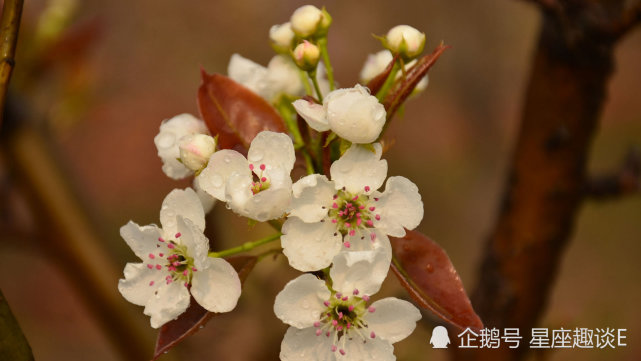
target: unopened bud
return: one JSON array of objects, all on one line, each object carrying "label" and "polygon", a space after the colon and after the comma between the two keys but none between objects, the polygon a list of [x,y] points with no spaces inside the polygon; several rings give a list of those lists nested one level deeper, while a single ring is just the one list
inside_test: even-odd
[{"label": "unopened bud", "polygon": [[202,134],[193,134],[181,138],[179,146],[181,161],[186,167],[194,171],[199,171],[206,165],[210,157],[215,151],[216,143],[215,139],[208,135]]},{"label": "unopened bud", "polygon": [[320,49],[315,45],[305,40],[296,47],[292,53],[293,59],[297,66],[301,69],[305,71],[311,71],[315,70],[318,64],[320,57]]},{"label": "unopened bud", "polygon": [[389,30],[383,42],[385,47],[395,54],[399,54],[406,60],[410,60],[418,56],[423,51],[425,44],[425,34],[408,25],[399,25]]},{"label": "unopened bud", "polygon": [[294,33],[302,38],[306,38],[314,36],[319,37],[325,36],[332,21],[331,17],[325,9],[322,10],[312,5],[304,5],[293,12],[291,19],[291,26]]},{"label": "unopened bud", "polygon": [[278,25],[274,25],[270,28],[269,35],[273,45],[275,49],[279,52],[287,52],[291,49],[292,45],[295,35],[291,27],[291,23],[289,22],[282,24]]}]

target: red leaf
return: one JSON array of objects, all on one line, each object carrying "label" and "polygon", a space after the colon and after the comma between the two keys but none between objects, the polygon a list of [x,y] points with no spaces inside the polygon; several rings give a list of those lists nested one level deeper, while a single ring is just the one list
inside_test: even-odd
[{"label": "red leaf", "polygon": [[461,329],[470,328],[474,330],[479,330],[483,328],[483,323],[473,309],[470,301],[464,289],[461,281],[455,269],[445,251],[435,242],[426,236],[416,231],[407,231],[406,237],[400,238],[391,237],[395,260],[391,268],[402,284],[408,291],[410,295],[421,307],[429,309],[445,321]]},{"label": "red leaf", "polygon": [[387,119],[391,119],[394,114],[412,92],[416,86],[446,49],[451,47],[440,44],[431,54],[426,55],[419,59],[415,65],[407,71],[405,79],[391,92],[386,96],[382,103],[383,103],[387,111]]},{"label": "red leaf", "polygon": [[[193,334],[208,322],[213,317],[217,315],[204,309],[192,298],[190,305],[186,311],[176,319],[165,324],[160,328],[152,361],[168,351],[187,337]],[[236,269],[242,284],[247,277],[254,267],[257,261],[257,257],[253,256],[236,256],[225,259]]]},{"label": "red leaf", "polygon": [[218,135],[218,143],[220,148],[227,149],[242,147],[247,149],[255,136],[260,132],[266,130],[277,132],[286,132],[286,128],[282,119],[275,109],[262,98],[247,88],[229,78],[219,74],[209,75],[202,69],[202,83],[198,91],[198,104],[201,116],[207,125],[212,135]]}]

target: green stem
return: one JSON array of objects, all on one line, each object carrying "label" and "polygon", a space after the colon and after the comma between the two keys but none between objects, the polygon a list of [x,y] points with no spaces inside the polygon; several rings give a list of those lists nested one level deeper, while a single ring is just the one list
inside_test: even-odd
[{"label": "green stem", "polygon": [[400,64],[397,60],[397,62],[395,62],[391,71],[384,83],[377,94],[377,100],[382,101],[385,97],[393,85],[396,79],[396,76],[400,68]]},{"label": "green stem", "polygon": [[335,88],[334,78],[333,71],[330,60],[327,45],[327,37],[323,37],[318,40],[318,45],[320,49],[322,59],[325,65],[327,73],[327,77],[329,82],[330,87],[330,91],[334,90]]},{"label": "green stem", "polygon": [[301,152],[305,161],[307,174],[309,175],[315,173],[315,170],[312,158],[311,157],[307,150],[308,149],[302,149]]},{"label": "green stem", "polygon": [[297,121],[297,114],[293,108],[291,104],[291,99],[285,96],[282,96],[277,103],[277,109],[281,115],[289,132],[291,133],[294,140],[294,145],[296,149],[304,146],[304,141],[300,132]]},{"label": "green stem", "polygon": [[278,233],[252,242],[247,242],[237,247],[232,248],[228,249],[218,252],[209,252],[208,256],[214,258],[221,258],[244,252],[249,251],[257,247],[271,242],[276,240],[280,238],[282,234]]},{"label": "green stem", "polygon": [[312,71],[308,72],[308,74],[311,79],[315,90],[318,96],[318,99],[321,104],[323,102],[323,98],[322,93],[319,86],[316,75],[317,75],[316,69]]},{"label": "green stem", "polygon": [[300,69],[299,70],[299,75],[301,80],[303,84],[305,89],[306,95],[311,96],[313,96],[313,91],[311,85],[309,84],[308,77],[306,72]]}]

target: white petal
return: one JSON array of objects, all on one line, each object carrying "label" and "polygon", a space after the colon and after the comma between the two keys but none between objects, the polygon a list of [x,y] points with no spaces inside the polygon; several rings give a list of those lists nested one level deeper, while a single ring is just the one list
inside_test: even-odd
[{"label": "white petal", "polygon": [[378,75],[385,70],[385,69],[393,59],[391,52],[387,50],[382,50],[374,54],[370,54],[367,59],[360,73],[360,80],[363,84],[367,83]]},{"label": "white petal", "polygon": [[352,293],[356,288],[360,294],[371,295],[378,292],[389,271],[391,259],[391,252],[383,248],[379,248],[372,251],[341,251],[333,260],[333,265],[330,271],[330,275],[333,281],[333,288],[338,291],[347,294]]},{"label": "white petal", "polygon": [[158,238],[162,235],[161,231],[156,225],[149,225],[141,227],[130,220],[128,223],[120,228],[120,234],[127,244],[140,259],[144,261],[148,260],[148,254],[156,251],[158,245],[164,246],[162,243],[158,242]]},{"label": "white petal", "polygon": [[298,329],[294,327],[290,327],[286,333],[281,344],[280,359],[282,361],[335,361],[335,355],[331,350],[332,343],[333,339],[323,336],[325,335],[316,336],[314,328]]},{"label": "white petal", "polygon": [[269,96],[267,86],[267,79],[268,73],[266,68],[252,61],[237,54],[233,54],[228,65],[228,76],[235,81],[241,84],[262,97]]},{"label": "white petal", "polygon": [[124,273],[125,279],[119,279],[118,289],[126,300],[132,303],[143,307],[153,295],[156,290],[165,282],[165,277],[169,274],[165,270],[149,269],[146,264],[140,263],[129,263],[125,266]]},{"label": "white petal", "polygon": [[388,234],[395,237],[403,237],[405,234],[405,228],[411,230],[418,226],[422,219],[424,214],[423,205],[417,186],[407,178],[397,176],[389,178],[386,184],[385,191],[381,196],[376,204],[377,210],[381,217],[380,221],[375,221],[375,227]]},{"label": "white petal", "polygon": [[203,233],[203,231],[193,224],[189,219],[178,216],[177,219],[178,231],[181,235],[179,239],[179,242],[187,247],[189,256],[193,257],[195,266],[199,269],[204,268],[207,261],[209,246],[209,241]]},{"label": "white petal", "polygon": [[198,269],[193,275],[191,293],[196,301],[206,309],[212,312],[227,312],[234,309],[241,294],[241,284],[238,275],[232,266],[226,260],[219,258],[208,258],[208,265],[203,269]]},{"label": "white petal", "polygon": [[341,137],[353,143],[361,144],[374,142],[378,138],[386,120],[386,112],[384,106],[379,102],[377,98],[369,94],[368,89],[356,84],[355,88],[344,89],[340,89],[329,94],[324,103],[327,114],[327,120],[331,129]]},{"label": "white petal", "polygon": [[322,219],[327,216],[329,208],[332,203],[332,198],[335,193],[335,188],[333,182],[329,181],[324,175],[312,174],[302,178],[295,183],[292,188],[293,192],[292,209],[289,215],[295,216],[308,223],[314,222],[318,222]]},{"label": "white petal", "polygon": [[244,175],[237,174],[233,174],[229,179],[227,183],[227,197],[229,205],[234,212],[238,214],[261,222],[281,217],[289,209],[291,201],[291,179],[281,180],[281,188],[273,186],[256,194],[252,194],[251,187],[252,179]]},{"label": "white petal", "polygon": [[310,223],[306,223],[296,217],[292,217],[287,219],[282,228],[283,235],[281,238],[281,244],[283,248],[283,252],[288,258],[289,264],[296,269],[305,272],[318,270],[329,266],[334,256],[339,252],[342,245],[342,239],[341,234],[337,232],[335,225],[327,220],[324,222]]},{"label": "white petal", "polygon": [[193,183],[193,187],[201,202],[202,207],[205,214],[209,213],[213,208],[214,204],[215,206],[216,199],[203,190],[200,184],[200,177],[195,177]]},{"label": "white petal", "polygon": [[159,133],[155,136],[154,140],[159,156],[163,162],[163,172],[172,179],[182,179],[194,173],[177,160],[180,156],[180,151],[178,145],[179,140],[184,136],[198,133],[203,134],[207,134],[207,129],[203,121],[189,114],[180,114],[170,119],[163,121],[160,127]]},{"label": "white petal", "polygon": [[336,184],[337,189],[344,187],[351,193],[369,193],[364,191],[366,185],[368,186],[371,192],[381,187],[387,175],[387,164],[386,160],[381,160],[382,149],[379,143],[373,144],[375,152],[363,146],[353,145],[344,153],[342,157],[333,163],[330,168],[331,178]]},{"label": "white petal", "polygon": [[292,60],[290,56],[280,55],[275,55],[270,61],[267,68],[268,70],[267,78],[268,86],[272,93],[272,98],[267,100],[273,100],[274,97],[282,93],[295,96],[302,95],[304,92],[304,87],[300,75],[299,70]]},{"label": "white petal", "polygon": [[302,99],[298,99],[292,103],[297,112],[307,123],[311,128],[319,132],[326,131],[330,129],[328,121],[326,117],[326,112],[323,105],[310,102],[306,100]]},{"label": "white petal", "polygon": [[366,321],[370,329],[374,331],[376,336],[393,343],[397,342],[404,339],[412,333],[416,326],[416,322],[421,319],[421,314],[417,308],[409,302],[392,297],[389,297],[375,302],[370,306],[375,308],[375,312],[366,314]]},{"label": "white petal", "polygon": [[315,322],[320,320],[320,315],[325,309],[323,302],[329,298],[331,294],[324,282],[313,275],[309,274],[304,274],[288,282],[284,288],[276,297],[274,307],[274,311],[276,315],[280,320],[289,325],[298,328],[312,327]]},{"label": "white petal", "polygon": [[165,284],[158,289],[156,294],[151,296],[144,310],[144,314],[151,316],[150,324],[154,328],[158,328],[164,324],[176,318],[186,310],[190,302],[189,290],[180,282],[173,282],[169,284]]},{"label": "white petal", "polygon": [[292,140],[287,134],[268,131],[262,131],[252,141],[248,153],[247,159],[254,167],[254,172],[260,172],[259,168],[262,163],[266,166],[265,174],[269,179],[273,172],[280,173],[286,172],[287,176],[292,169],[295,161],[295,154]]},{"label": "white petal", "polygon": [[[351,340],[347,339],[345,343],[345,355],[341,357],[337,355],[336,359],[343,361],[368,361],[372,360],[383,361],[392,361],[396,359],[393,346],[388,342],[376,336],[375,338],[368,338],[365,342],[359,337],[353,337]],[[370,337],[366,330],[367,337]]]},{"label": "white petal", "polygon": [[229,178],[233,173],[241,174],[251,178],[251,173],[248,162],[243,155],[233,150],[224,149],[214,153],[210,158],[207,166],[198,176],[201,188],[215,198],[222,201],[226,201],[226,185]]},{"label": "white petal", "polygon": [[165,236],[171,239],[178,232],[177,228],[176,217],[181,216],[188,219],[201,230],[204,230],[205,224],[204,212],[200,200],[194,190],[190,188],[182,189],[174,189],[167,195],[163,201],[160,213],[160,220]]}]

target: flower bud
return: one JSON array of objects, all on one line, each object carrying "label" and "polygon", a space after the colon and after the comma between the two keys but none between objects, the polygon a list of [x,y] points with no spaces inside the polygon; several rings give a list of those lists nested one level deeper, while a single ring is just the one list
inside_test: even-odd
[{"label": "flower bud", "polygon": [[294,61],[299,68],[305,71],[311,71],[315,70],[318,64],[320,57],[320,52],[319,48],[315,45],[305,40],[296,47],[293,52],[292,55]]},{"label": "flower bud", "polygon": [[291,27],[291,23],[289,22],[282,24],[278,25],[274,25],[270,28],[269,35],[273,46],[276,51],[281,52],[287,52],[291,49],[292,45],[295,35]]},{"label": "flower bud", "polygon": [[406,60],[410,60],[418,56],[423,51],[425,44],[425,34],[410,26],[406,25],[399,25],[389,30],[383,42],[385,47],[395,54],[399,54]]},{"label": "flower bud", "polygon": [[326,35],[332,20],[330,15],[325,9],[321,10],[312,5],[304,5],[293,12],[291,19],[291,27],[294,33],[300,37],[305,38],[313,36],[321,37]]},{"label": "flower bud", "polygon": [[180,157],[183,164],[188,168],[194,171],[199,171],[206,165],[210,157],[215,151],[216,143],[215,139],[208,135],[202,134],[191,134],[180,139],[179,147],[180,151]]}]

